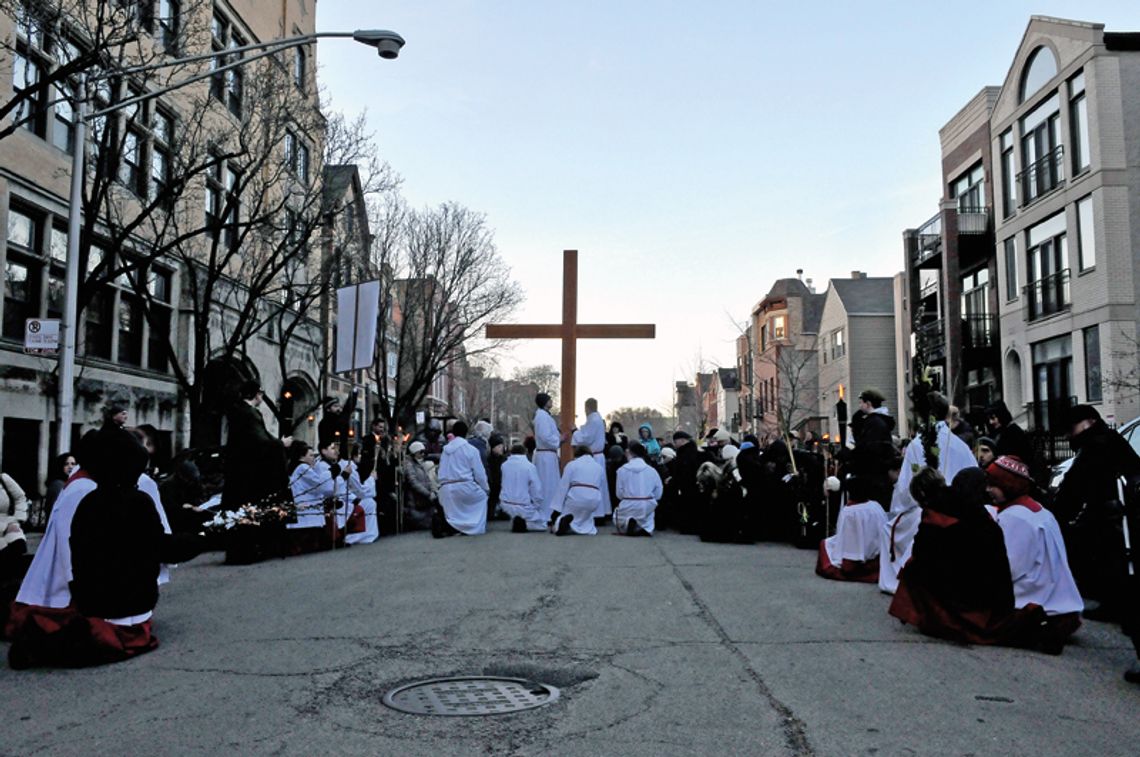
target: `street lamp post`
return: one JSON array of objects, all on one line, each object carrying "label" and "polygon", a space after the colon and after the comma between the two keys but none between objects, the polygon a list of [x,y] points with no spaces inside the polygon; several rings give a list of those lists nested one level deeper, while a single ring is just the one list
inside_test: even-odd
[{"label": "street lamp post", "polygon": [[[303,46],[322,38],[347,38],[375,48],[382,59],[395,59],[406,42],[398,33],[386,30],[357,30],[350,32],[319,32],[258,43],[151,64],[125,68],[95,77],[81,76],[76,91],[75,115],[76,121],[68,215],[68,246],[65,283],[65,301],[60,325],[63,342],[59,357],[57,407],[58,428],[56,453],[63,454],[69,450],[73,417],[81,213],[86,147],[87,122],[225,72],[288,49]],[[142,73],[185,64],[223,58],[260,49],[258,54],[242,58],[153,91],[129,98],[92,113],[86,113],[84,92],[86,81]]]}]

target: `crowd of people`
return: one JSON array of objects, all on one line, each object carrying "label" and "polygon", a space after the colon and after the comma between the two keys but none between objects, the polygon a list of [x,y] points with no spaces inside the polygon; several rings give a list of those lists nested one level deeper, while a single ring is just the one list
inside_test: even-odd
[{"label": "crowd of people", "polygon": [[[644,423],[631,440],[619,422],[606,427],[594,398],[586,400],[583,425],[560,430],[549,394],[537,394],[532,436],[509,446],[488,421],[429,424],[418,438],[391,433],[381,418],[359,440],[347,431],[351,403],[327,402],[316,446],[268,432],[260,408],[262,389],[249,381],[229,417],[223,490],[211,500],[193,463],[183,460],[157,485],[149,469],[154,447],[145,431],[127,428],[125,408],[109,407],[103,427],[86,435],[76,453],[58,457],[49,482],[47,531],[33,558],[26,555],[26,498],[9,476],[0,477],[0,577],[22,577],[5,625],[11,666],[95,664],[128,658],[157,646],[150,620],[169,565],[207,549],[225,549],[227,563],[245,563],[375,541],[380,534],[427,529],[434,538],[485,534],[489,519],[507,519],[514,534],[592,535],[609,526],[619,535],[644,538],[668,528],[711,542],[783,541],[817,550],[816,573],[827,579],[871,583],[892,596],[888,613],[925,634],[967,643],[1012,645],[1058,654],[1085,617],[1121,621],[1140,653],[1140,610],[1128,538],[1140,475],[1140,457],[1086,405],[1072,408],[1070,433],[1075,459],[1053,497],[1039,486],[1043,473],[1027,436],[1000,401],[986,410],[987,429],[973,429],[938,392],[922,395],[920,412],[931,419],[914,439],[900,440],[881,392],[866,388],[850,423],[852,443],[836,449],[809,438],[760,439],[713,428],[699,439],[680,429],[663,439]],[[563,466],[559,457],[567,444],[574,458]],[[1125,677],[1140,683],[1140,662]]]}]

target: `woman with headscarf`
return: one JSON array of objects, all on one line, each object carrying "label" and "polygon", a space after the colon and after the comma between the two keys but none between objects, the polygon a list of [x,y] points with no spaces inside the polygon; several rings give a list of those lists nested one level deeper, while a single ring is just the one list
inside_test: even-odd
[{"label": "woman with headscarf", "polygon": [[656,464],[659,458],[661,451],[661,445],[654,436],[652,425],[648,423],[644,423],[639,426],[638,433],[638,440],[643,446],[648,456],[648,461],[652,464]]},{"label": "woman with headscarf", "polygon": [[[888,613],[916,627],[924,634],[964,643],[1029,647],[1037,645],[1045,614],[1038,604],[1015,610],[1013,586],[1001,529],[989,514],[985,473],[977,467],[960,470],[948,488],[935,469],[926,468],[911,480],[911,494],[921,507],[921,516],[910,559],[900,573],[898,586]],[[927,480],[939,479],[934,486],[926,486]]]},{"label": "woman with headscarf", "polygon": [[[162,563],[187,561],[200,552],[200,538],[166,534],[154,501],[137,487],[149,460],[146,451],[127,431],[108,425],[96,433],[82,456],[85,474],[92,484],[74,491],[82,494],[77,503],[56,503],[68,509],[67,518],[56,518],[55,527],[67,521],[66,559],[70,566],[68,605],[62,607],[19,605],[7,629],[13,641],[8,660],[13,668],[49,665],[76,667],[120,661],[152,650],[159,645],[151,630],[151,616],[158,599],[159,574]],[[57,545],[56,560],[64,556]]]}]

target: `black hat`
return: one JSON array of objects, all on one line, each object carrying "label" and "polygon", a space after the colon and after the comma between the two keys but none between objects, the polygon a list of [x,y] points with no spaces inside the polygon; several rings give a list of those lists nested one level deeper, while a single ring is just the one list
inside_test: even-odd
[{"label": "black hat", "polygon": [[867,401],[876,407],[880,406],[885,400],[885,397],[881,391],[873,387],[867,387],[859,394],[859,399]]},{"label": "black hat", "polygon": [[242,399],[254,399],[258,393],[262,392],[262,387],[258,381],[250,379],[242,382],[239,388],[239,397]]},{"label": "black hat", "polygon": [[1093,406],[1085,404],[1076,405],[1069,409],[1067,416],[1067,422],[1070,427],[1085,420],[1098,421],[1102,420],[1098,411]]},{"label": "black hat", "polygon": [[680,439],[692,440],[692,436],[688,433],[682,430],[676,430],[672,436],[673,441],[676,441]]}]

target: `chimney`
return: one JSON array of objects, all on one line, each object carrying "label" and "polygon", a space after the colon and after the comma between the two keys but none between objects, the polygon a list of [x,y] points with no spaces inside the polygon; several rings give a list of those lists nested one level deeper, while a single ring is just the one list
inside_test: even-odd
[{"label": "chimney", "polygon": [[803,270],[801,267],[800,269],[796,269],[796,273],[798,278],[802,283],[803,279]]},{"label": "chimney", "polygon": [[856,280],[860,279],[864,279],[868,276],[866,273],[861,271],[856,270],[851,272],[851,279]]},{"label": "chimney", "polygon": [[805,282],[806,286],[810,293],[815,293],[815,289],[813,285],[813,278],[807,278]]}]

